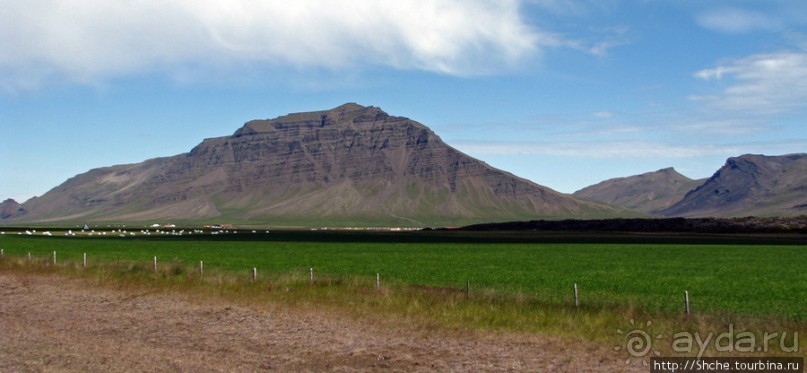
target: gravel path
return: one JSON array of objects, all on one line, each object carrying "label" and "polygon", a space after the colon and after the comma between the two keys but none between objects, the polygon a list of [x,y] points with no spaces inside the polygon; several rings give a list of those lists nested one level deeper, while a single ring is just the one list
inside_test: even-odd
[{"label": "gravel path", "polygon": [[192,300],[181,294],[137,293],[94,286],[88,282],[51,275],[36,275],[15,272],[0,274],[0,371],[252,371],[259,370],[304,371],[623,371],[640,367],[627,367],[611,349],[586,342],[571,342],[549,337],[433,330],[396,321],[371,323],[333,312],[313,308],[302,310],[281,304],[268,304],[259,309]]}]

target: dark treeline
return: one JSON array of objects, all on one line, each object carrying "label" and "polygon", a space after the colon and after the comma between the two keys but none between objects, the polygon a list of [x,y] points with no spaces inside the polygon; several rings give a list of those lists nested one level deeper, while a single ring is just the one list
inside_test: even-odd
[{"label": "dark treeline", "polygon": [[731,218],[688,218],[632,219],[564,220],[539,220],[515,222],[480,224],[463,227],[461,230],[474,231],[586,231],[609,232],[677,232],[712,233],[807,233],[807,215],[798,217],[779,217],[765,218],[753,217]]}]

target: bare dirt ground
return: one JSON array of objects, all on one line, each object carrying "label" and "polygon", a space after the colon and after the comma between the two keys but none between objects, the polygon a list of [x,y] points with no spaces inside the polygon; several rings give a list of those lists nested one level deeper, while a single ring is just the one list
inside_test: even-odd
[{"label": "bare dirt ground", "polygon": [[95,286],[88,281],[49,275],[37,275],[13,272],[0,274],[0,371],[255,371],[259,370],[302,371],[607,371],[647,370],[637,366],[627,366],[612,349],[585,341],[572,341],[543,336],[442,330],[413,325],[404,321],[369,322],[335,312],[308,307],[301,309],[282,304],[268,304],[257,309],[199,300],[175,293],[138,293]]}]

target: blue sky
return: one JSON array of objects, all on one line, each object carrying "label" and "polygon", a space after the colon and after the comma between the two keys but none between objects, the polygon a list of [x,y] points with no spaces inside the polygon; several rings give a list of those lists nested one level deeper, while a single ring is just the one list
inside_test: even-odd
[{"label": "blue sky", "polygon": [[780,1],[467,0],[227,1],[145,0],[135,2],[35,0],[31,1],[0,0],[0,197],[26,201],[89,169],[187,152],[204,138],[230,135],[248,120],[330,108],[349,102],[378,106],[391,114],[412,118],[432,128],[445,142],[492,165],[565,193],[604,180],[672,167],[692,178],[708,177],[730,157],[752,152],[773,155],[807,151],[807,1]]}]

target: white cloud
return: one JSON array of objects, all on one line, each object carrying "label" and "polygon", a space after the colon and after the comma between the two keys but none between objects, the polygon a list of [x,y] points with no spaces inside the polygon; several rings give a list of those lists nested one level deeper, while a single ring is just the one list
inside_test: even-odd
[{"label": "white cloud", "polygon": [[773,142],[754,142],[727,144],[673,144],[648,140],[612,141],[547,142],[527,142],[505,141],[492,142],[486,141],[460,141],[453,144],[459,149],[472,155],[510,155],[574,157],[600,159],[620,158],[633,159],[660,158],[672,159],[693,158],[712,156],[727,157],[747,153],[789,153],[800,151],[807,145],[807,139],[794,139],[793,140]]},{"label": "white cloud", "polygon": [[774,128],[781,128],[781,124],[776,124],[766,120],[754,117],[750,118],[715,117],[692,117],[690,120],[672,125],[672,128],[682,132],[688,136],[720,136],[721,138],[738,137],[746,137],[752,135],[762,134]]},{"label": "white cloud", "polygon": [[708,103],[713,108],[756,114],[772,114],[799,111],[804,110],[807,102],[807,52],[801,51],[780,51],[782,52],[754,54],[743,58],[728,60],[715,67],[694,72],[693,76],[702,80],[719,82],[722,91],[690,96],[694,100]]},{"label": "white cloud", "polygon": [[564,47],[576,50],[599,57],[606,57],[611,49],[633,43],[633,38],[630,34],[630,28],[623,26],[617,26],[608,28],[594,29],[589,31],[597,37],[577,37],[569,35],[553,34],[547,34],[545,38],[544,45],[556,47]]},{"label": "white cloud", "polygon": [[617,113],[610,111],[597,111],[590,114],[593,116],[600,119],[610,119],[618,115]]},{"label": "white cloud", "polygon": [[715,30],[720,32],[733,34],[744,33],[758,30],[773,31],[781,29],[783,26],[782,22],[778,19],[762,13],[733,8],[727,8],[723,9],[716,9],[700,14],[696,19],[699,25],[705,28]]},{"label": "white cloud", "polygon": [[521,16],[519,0],[423,0],[403,1],[357,0],[334,1],[326,0],[270,1],[236,0],[201,1],[191,0],[143,0],[132,2],[97,0],[70,1],[62,0],[30,0],[26,1],[3,1],[0,19],[0,81],[8,90],[31,87],[54,78],[89,83],[111,76],[159,70],[172,73],[188,64],[213,67],[257,63],[296,67],[313,67],[336,69],[376,65],[404,69],[417,69],[455,75],[466,75],[490,73],[510,68],[539,53],[544,41],[552,39],[526,24]]},{"label": "white cloud", "polygon": [[558,15],[569,16],[569,15],[578,17],[601,13],[607,13],[616,6],[618,2],[613,0],[576,0],[572,1],[566,0],[524,0],[530,4],[536,6],[542,9]]},{"label": "white cloud", "polygon": [[489,154],[502,155],[536,155],[593,158],[640,158],[649,157],[672,158],[687,158],[713,155],[734,154],[741,150],[736,146],[710,145],[674,145],[651,141],[636,140],[634,141],[595,141],[538,143],[516,142],[460,142],[456,144],[457,148],[469,153],[481,155]]}]

